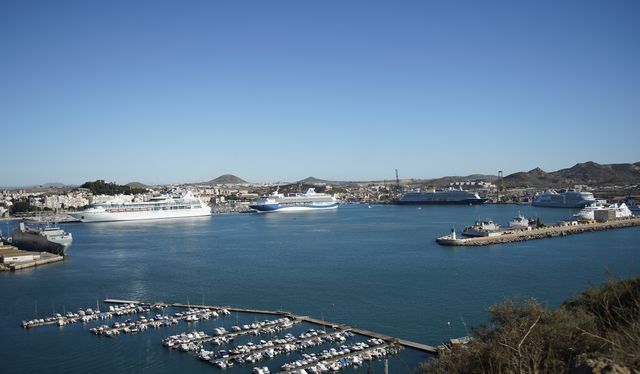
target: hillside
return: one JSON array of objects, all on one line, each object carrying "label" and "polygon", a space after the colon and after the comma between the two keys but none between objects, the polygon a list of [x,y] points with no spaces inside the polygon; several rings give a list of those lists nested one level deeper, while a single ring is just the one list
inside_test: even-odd
[{"label": "hillside", "polygon": [[106,195],[131,194],[145,193],[147,189],[142,189],[131,187],[127,185],[119,185],[113,182],[106,182],[103,180],[98,180],[94,181],[90,181],[86,182],[79,187],[89,189],[95,195],[105,194]]},{"label": "hillside", "polygon": [[126,186],[128,186],[133,189],[149,189],[150,187],[140,182],[131,182],[126,184]]},{"label": "hillside", "polygon": [[509,175],[504,178],[504,183],[506,187],[532,187],[541,188],[552,187],[559,188],[582,184],[593,186],[631,185],[640,184],[640,162],[633,164],[629,163],[625,164],[600,164],[591,161],[583,163],[579,163],[570,168],[563,169],[548,173],[539,168],[536,168],[527,172],[520,172]]},{"label": "hillside", "polygon": [[333,182],[316,178],[312,176],[309,177],[304,179],[303,179],[297,182],[297,183],[308,184],[331,184],[335,182]]},{"label": "hillside", "polygon": [[207,182],[205,183],[208,184],[214,185],[219,184],[226,184],[230,185],[237,184],[247,184],[248,182],[234,175],[230,174],[225,174],[218,177]]}]

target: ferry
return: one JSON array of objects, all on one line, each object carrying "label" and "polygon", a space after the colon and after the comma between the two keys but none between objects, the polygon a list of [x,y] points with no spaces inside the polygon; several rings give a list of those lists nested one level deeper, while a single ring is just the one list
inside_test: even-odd
[{"label": "ferry", "polygon": [[486,202],[487,198],[481,198],[477,193],[473,193],[459,189],[450,188],[446,190],[436,190],[433,186],[424,191],[414,191],[403,194],[397,202],[397,204],[404,205],[436,205],[469,205],[482,204]]},{"label": "ferry", "polygon": [[278,189],[270,195],[262,197],[254,204],[249,207],[259,213],[272,212],[289,212],[302,211],[319,210],[336,209],[340,203],[334,196],[324,193],[317,193],[314,188],[310,188],[303,194],[296,194],[288,196],[278,192]]},{"label": "ferry", "polygon": [[558,192],[550,189],[534,196],[532,203],[533,206],[545,207],[568,208],[583,208],[596,202],[593,194],[589,192],[582,192],[574,190],[561,190]]},{"label": "ferry", "polygon": [[93,204],[84,210],[79,212],[70,212],[69,214],[82,222],[97,222],[118,221],[141,220],[172,218],[183,218],[190,217],[207,216],[211,215],[211,208],[204,202],[195,196],[190,192],[188,192],[179,197],[167,196],[157,196],[143,202],[127,202],[122,200],[116,199],[102,203]]}]

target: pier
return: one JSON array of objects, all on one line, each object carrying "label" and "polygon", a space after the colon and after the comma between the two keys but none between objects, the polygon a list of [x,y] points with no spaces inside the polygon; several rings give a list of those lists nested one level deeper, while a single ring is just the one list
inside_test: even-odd
[{"label": "pier", "polygon": [[[250,313],[279,316],[293,319],[299,322],[304,322],[343,331],[348,331],[360,335],[381,340],[408,348],[414,349],[428,353],[434,354],[438,353],[436,347],[403,339],[401,339],[367,330],[330,322],[307,316],[301,316],[290,312],[279,310],[275,311],[269,310],[255,309],[225,306],[197,305],[177,303],[167,304],[172,307],[181,308],[206,309],[213,310],[227,310],[231,312]],[[120,304],[125,303],[130,304],[150,306],[157,305],[168,305],[161,302],[156,303],[151,302],[111,299],[106,299],[103,303],[111,303]]]},{"label": "pier", "polygon": [[464,238],[460,238],[450,235],[437,238],[436,242],[442,245],[453,246],[480,246],[502,244],[547,238],[560,237],[583,233],[634,227],[640,226],[640,217],[633,217],[631,218],[620,219],[603,222],[597,222],[581,223],[574,221],[564,222],[561,224],[539,228],[535,228],[528,230],[505,230],[496,235],[480,237]]},{"label": "pier", "polygon": [[63,261],[65,257],[46,252],[33,252],[20,250],[12,246],[0,244],[0,271],[14,271]]}]

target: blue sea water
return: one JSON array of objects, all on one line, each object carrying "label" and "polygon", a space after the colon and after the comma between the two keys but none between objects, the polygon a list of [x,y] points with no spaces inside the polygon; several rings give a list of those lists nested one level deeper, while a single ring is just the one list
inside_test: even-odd
[{"label": "blue sea water", "polygon": [[[17,272],[0,273],[0,360],[3,372],[174,372],[181,370],[200,372],[219,370],[184,353],[168,351],[159,342],[168,335],[195,329],[210,332],[213,327],[265,319],[270,317],[241,314],[192,326],[182,325],[109,339],[91,335],[87,330],[98,323],[23,330],[18,324],[36,313],[41,316],[95,306],[97,300],[109,298],[223,305],[265,309],[281,309],[432,345],[465,334],[471,326],[488,322],[486,308],[509,297],[535,297],[553,307],[588,287],[600,285],[610,274],[619,278],[640,274],[640,227],[478,248],[439,247],[433,239],[487,216],[504,225],[520,211],[527,216],[538,216],[545,224],[569,218],[571,210],[509,205],[457,206],[408,206],[354,205],[327,212],[219,215],[203,218],[117,223],[69,224],[63,226],[75,236],[66,262]],[[429,356],[415,351],[407,351],[390,361],[391,372],[409,372]],[[299,358],[295,355],[262,362],[276,372],[282,363]],[[249,372],[253,365],[244,365],[225,371],[231,373]],[[382,363],[373,364],[374,372],[382,372]],[[367,372],[367,366],[352,372]],[[298,326],[296,332],[311,326]]]}]

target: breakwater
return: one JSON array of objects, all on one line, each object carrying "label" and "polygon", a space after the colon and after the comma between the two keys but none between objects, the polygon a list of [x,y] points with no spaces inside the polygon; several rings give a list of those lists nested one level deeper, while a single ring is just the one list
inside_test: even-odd
[{"label": "breakwater", "polygon": [[631,218],[621,219],[604,222],[597,222],[581,223],[573,221],[565,222],[560,224],[527,230],[505,230],[496,235],[482,237],[462,238],[458,238],[453,235],[449,235],[437,238],[436,242],[442,245],[455,246],[480,246],[500,244],[548,238],[561,237],[583,233],[610,230],[640,226],[640,217],[633,217]]}]

